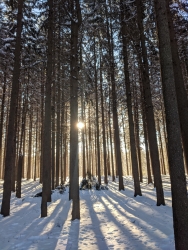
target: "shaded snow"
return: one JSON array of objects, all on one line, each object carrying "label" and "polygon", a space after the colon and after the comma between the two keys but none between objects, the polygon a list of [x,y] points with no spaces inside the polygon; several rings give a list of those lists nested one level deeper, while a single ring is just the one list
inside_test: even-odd
[{"label": "shaded snow", "polygon": [[[142,197],[133,197],[133,183],[131,177],[124,178],[125,186],[125,191],[118,192],[118,183],[109,182],[109,190],[80,190],[80,197],[81,220],[71,221],[71,203],[68,199],[68,187],[64,194],[60,194],[57,190],[52,196],[52,201],[48,206],[48,217],[44,218],[40,218],[40,211],[41,197],[33,197],[31,196],[41,191],[42,186],[37,182],[23,180],[23,193],[21,199],[17,199],[13,192],[11,202],[11,215],[5,218],[0,215],[0,249],[3,250],[15,249],[20,250],[61,250],[65,249],[70,250],[84,249],[94,250],[116,249],[123,250],[175,250],[174,243],[170,189],[169,178],[163,176],[166,206],[157,207],[155,190],[151,184],[147,186],[146,182],[142,184]],[[2,186],[3,182],[1,180],[0,185],[0,202],[2,198]]]}]

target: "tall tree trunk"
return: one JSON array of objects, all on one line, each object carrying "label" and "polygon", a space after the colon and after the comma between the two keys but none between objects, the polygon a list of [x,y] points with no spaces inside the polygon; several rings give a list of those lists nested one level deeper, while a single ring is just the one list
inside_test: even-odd
[{"label": "tall tree trunk", "polygon": [[96,121],[97,137],[97,143],[96,147],[97,153],[97,158],[98,180],[98,181],[101,186],[101,169],[100,152],[100,147],[99,136],[100,138],[99,133],[99,120],[98,103],[98,88],[97,71],[97,65],[96,67],[97,61],[96,50],[96,46],[95,37],[94,39],[94,66],[95,70],[94,68],[95,74],[95,92],[96,108]]},{"label": "tall tree trunk", "polygon": [[80,7],[79,0],[71,0],[71,12],[72,16],[71,21],[71,57],[70,62],[71,60],[70,67],[71,74],[70,85],[70,194],[69,198],[73,200],[72,213],[72,220],[80,219],[80,212],[79,189],[79,181],[78,158],[78,129],[77,125],[78,121],[78,38],[79,28],[81,24],[81,11]]},{"label": "tall tree trunk", "polygon": [[4,216],[8,216],[10,213],[10,208],[11,186],[11,172],[15,162],[15,157],[13,157],[13,155],[15,144],[15,138],[16,134],[15,127],[16,113],[16,109],[18,101],[19,88],[20,66],[21,44],[22,21],[23,13],[23,0],[19,0],[18,3],[17,25],[16,40],[14,58],[14,63],[13,76],[12,87],[10,104],[9,119],[8,127],[7,140],[6,151],[5,166],[5,170],[3,196],[1,210],[1,214]]},{"label": "tall tree trunk", "polygon": [[172,197],[173,219],[174,224],[175,244],[176,249],[181,250],[187,249],[188,243],[188,204],[185,173],[183,158],[181,139],[181,134],[177,100],[176,95],[174,74],[173,69],[173,65],[170,40],[167,12],[166,5],[166,1],[160,0],[154,0],[156,16],[158,33],[160,58],[162,81],[163,93],[166,116],[166,121],[168,140],[168,150],[170,173],[171,183]]},{"label": "tall tree trunk", "polygon": [[124,122],[123,111],[122,114],[122,118],[123,132],[124,141],[125,149],[126,164],[127,168],[127,175],[129,175],[129,164],[127,152],[126,139],[125,122],[124,124]]},{"label": "tall tree trunk", "polygon": [[102,74],[102,68],[101,57],[100,60],[100,87],[101,103],[102,119],[102,132],[103,138],[102,136],[103,140],[103,153],[104,169],[104,181],[107,185],[108,181],[107,164],[107,158],[106,141],[106,135],[105,128],[104,111],[104,107],[103,94],[103,90],[102,81],[103,83]]},{"label": "tall tree trunk", "polygon": [[[52,189],[54,189],[54,184],[57,187],[59,184],[59,168],[58,171],[55,171],[55,155],[56,151],[55,142],[55,109],[56,111],[55,106],[56,105],[55,100],[56,90],[55,92],[56,87],[55,75],[54,71],[55,66],[53,62],[53,79],[52,96],[52,107],[51,111],[52,119],[52,150],[51,154],[52,160],[51,158],[52,166]],[[56,177],[56,183],[55,180],[55,175]],[[55,57],[55,52],[54,55]]]},{"label": "tall tree trunk", "polygon": [[135,136],[137,152],[138,161],[139,169],[139,178],[140,182],[143,182],[143,176],[142,167],[141,156],[140,147],[140,143],[139,130],[140,132],[139,125],[139,120],[138,107],[139,109],[138,104],[138,98],[137,94],[136,85],[133,87],[134,89],[133,93],[134,97],[133,95],[134,103],[134,115],[135,131]]},{"label": "tall tree trunk", "polygon": [[182,139],[183,146],[185,159],[187,170],[188,171],[188,120],[188,102],[186,90],[185,88],[183,76],[178,52],[177,41],[175,35],[173,24],[172,15],[170,11],[169,4],[172,1],[168,0],[167,1],[168,21],[170,34],[171,48],[172,57],[173,63],[174,76],[175,80],[175,85],[177,98],[178,108],[180,123]]},{"label": "tall tree trunk", "polygon": [[21,198],[21,184],[22,174],[22,170],[23,158],[22,160],[23,156],[21,155],[19,155],[18,158],[18,163],[17,172],[17,176],[16,191],[16,196],[17,198]]},{"label": "tall tree trunk", "polygon": [[141,107],[141,112],[143,124],[144,141],[145,147],[146,160],[147,170],[148,184],[152,183],[152,179],[150,163],[149,149],[148,140],[148,136],[146,120],[146,114],[144,101],[142,87],[142,83],[140,78],[140,84],[141,100],[142,100]]},{"label": "tall tree trunk", "polygon": [[145,41],[145,37],[143,25],[143,4],[142,0],[136,0],[137,12],[137,21],[140,33],[140,37],[142,54],[143,64],[140,59],[139,61],[141,69],[141,76],[143,87],[143,94],[145,103],[146,119],[148,135],[149,145],[150,149],[150,153],[152,165],[154,176],[154,183],[156,188],[157,202],[157,206],[164,205],[165,205],[164,195],[163,191],[161,174],[160,169],[159,153],[158,150],[157,140],[155,124],[153,107],[151,95],[151,90],[150,86],[149,73],[148,59],[146,45]]},{"label": "tall tree trunk", "polygon": [[64,150],[63,156],[64,172],[64,181],[66,181],[66,177],[68,176],[67,165],[67,114],[68,111],[67,108],[66,104],[64,108],[65,110],[65,116],[64,120],[65,124],[63,131],[63,142]]},{"label": "tall tree trunk", "polygon": [[42,69],[41,71],[41,148],[40,163],[40,183],[44,182],[43,181],[43,145],[44,129],[44,86],[43,79],[44,75]]},{"label": "tall tree trunk", "polygon": [[[107,31],[108,47],[108,51],[110,59],[110,73],[112,92],[112,106],[113,122],[114,136],[115,156],[116,166],[116,170],[118,170],[119,180],[119,190],[124,190],[123,178],[122,167],[121,150],[120,143],[119,126],[118,121],[117,102],[116,84],[115,79],[115,70],[114,55],[112,30],[112,26],[110,21],[110,30],[109,27],[108,16],[107,7],[105,10],[107,18]],[[111,30],[111,35],[110,33]]]},{"label": "tall tree trunk", "polygon": [[5,96],[7,84],[7,76],[6,69],[5,67],[4,76],[4,80],[3,91],[2,95],[1,110],[0,127],[0,179],[2,179],[5,177],[1,174],[3,171],[2,157],[3,153],[2,147],[3,137],[3,129],[4,119],[5,103]]},{"label": "tall tree trunk", "polygon": [[33,113],[32,110],[30,111],[31,113],[29,117],[29,141],[28,156],[28,164],[27,175],[27,179],[31,179],[31,171],[32,155],[32,117],[33,119],[32,114]]},{"label": "tall tree trunk", "polygon": [[110,138],[110,149],[111,157],[112,173],[112,181],[115,181],[115,173],[114,158],[113,148],[112,141],[112,131],[111,124],[110,119],[111,121],[110,110],[110,103],[109,101],[109,106],[108,119],[108,123]]},{"label": "tall tree trunk", "polygon": [[[26,153],[26,130],[24,130],[23,139],[23,154],[22,161],[23,159],[22,166],[22,178],[26,177],[25,176],[25,170],[24,172],[25,168],[24,170],[25,165]],[[25,118],[25,127],[26,125],[26,116]]]},{"label": "tall tree trunk", "polygon": [[[60,82],[60,75],[59,76],[58,83],[58,91],[57,96],[58,94],[57,103],[57,119],[56,136],[56,173],[58,172],[59,174],[60,164],[60,105],[61,99]],[[59,67],[58,73],[59,74],[60,74],[60,69]],[[56,181],[56,186],[57,184],[57,179]],[[58,62],[59,66],[60,67],[60,65]],[[59,179],[58,180],[59,182]]]},{"label": "tall tree trunk", "polygon": [[139,179],[138,164],[137,156],[136,151],[135,135],[134,132],[135,131],[134,126],[132,110],[132,106],[130,82],[128,64],[127,44],[126,32],[126,28],[124,20],[125,16],[124,13],[124,9],[123,2],[122,0],[120,1],[121,17],[121,27],[123,46],[124,68],[125,80],[126,92],[127,104],[128,112],[129,126],[130,140],[131,154],[132,166],[132,170],[134,181],[134,196],[140,195],[141,196],[142,195],[140,185]]},{"label": "tall tree trunk", "polygon": [[[109,148],[110,144],[109,139],[109,133],[108,128],[106,131],[107,145],[106,144],[107,148],[107,160],[108,174],[109,175],[111,176],[111,172],[112,174],[111,170],[110,157],[110,152]],[[106,121],[108,125],[108,120],[106,119]],[[107,118],[107,111],[106,113],[106,118]]]},{"label": "tall tree trunk", "polygon": [[[91,172],[92,158],[92,149],[91,132],[91,101],[89,101],[89,110],[88,114],[89,118],[87,119],[89,119],[88,124],[88,161],[87,170],[87,174],[90,180],[91,176]],[[100,151],[97,150],[97,149],[96,147],[97,154],[97,159],[100,159]],[[101,168],[100,167],[100,161],[99,161],[95,164],[97,164],[97,169]],[[98,179],[98,180],[101,185],[101,179],[100,174],[99,172]],[[97,123],[97,118],[95,119],[96,123]],[[96,145],[100,146],[99,145],[99,144]],[[99,142],[98,140],[97,144],[98,142]],[[96,125],[97,127],[97,124]]]},{"label": "tall tree trunk", "polygon": [[18,114],[18,107],[16,107],[16,112],[15,127],[14,126],[15,131],[14,146],[13,151],[14,149],[13,153],[12,158],[13,156],[14,162],[11,173],[11,191],[15,192],[15,182],[16,178],[15,180],[16,176],[16,148],[17,144],[16,146],[17,142],[16,144],[17,136],[18,120],[17,116]]},{"label": "tall tree trunk", "polygon": [[[19,151],[18,156],[17,176],[16,191],[16,196],[17,198],[21,198],[21,184],[22,174],[23,158],[23,150],[22,148],[23,142],[25,131],[26,115],[26,111],[27,113],[25,106],[23,105],[23,109],[21,123],[21,128],[20,143],[18,153]],[[25,99],[24,97],[23,104],[24,104],[25,103]]]},{"label": "tall tree trunk", "polygon": [[52,72],[52,60],[53,42],[52,44],[53,38],[53,0],[48,0],[49,11],[48,22],[48,28],[47,49],[47,67],[46,78],[45,99],[45,111],[44,124],[43,145],[43,181],[42,194],[41,213],[41,217],[46,217],[47,215],[47,202],[51,202],[51,94]]},{"label": "tall tree trunk", "polygon": [[[82,130],[82,144],[83,156],[81,157],[83,157],[82,161],[83,159],[82,168],[82,172],[83,178],[86,178],[86,161],[85,157],[86,159],[85,144],[85,124],[84,127]],[[82,88],[81,103],[81,112],[82,122],[84,121],[85,115],[85,108],[84,97],[83,86]]]},{"label": "tall tree trunk", "polygon": [[62,104],[62,113],[60,115],[60,162],[61,178],[61,184],[64,184],[65,183],[64,174],[64,169],[63,154],[63,149],[64,151],[63,144],[63,126],[64,126],[63,122],[64,118],[64,114],[65,110],[64,111],[64,107]]},{"label": "tall tree trunk", "polygon": [[159,145],[160,143],[159,147],[160,145],[161,156],[161,160],[163,168],[163,174],[166,175],[165,163],[164,158],[163,146],[162,141],[161,130],[159,122],[159,118],[157,121],[157,127],[159,135]]},{"label": "tall tree trunk", "polygon": [[26,140],[27,136],[27,130],[25,129],[27,125],[27,120],[28,104],[28,86],[26,86],[26,91],[23,102],[22,120],[24,116],[24,118],[23,123],[24,121],[24,127],[25,125],[23,136],[23,155],[22,160],[23,158],[22,167],[22,178],[28,177],[27,176],[26,174],[25,176],[25,165],[27,164],[25,164],[27,157],[26,158],[27,152],[26,153],[27,138]]},{"label": "tall tree trunk", "polygon": [[[3,155],[2,170],[2,175],[4,180],[5,165],[6,151],[7,141],[8,127],[8,122],[9,118],[8,120],[9,114],[8,110],[7,109],[6,120],[5,131],[5,135],[4,150]],[[9,108],[10,104],[9,106],[10,102],[10,98],[8,98],[8,105],[7,105]]]},{"label": "tall tree trunk", "polygon": [[37,109],[37,114],[36,127],[35,131],[36,135],[35,140],[35,149],[34,151],[35,155],[34,170],[34,181],[36,181],[36,179],[38,176],[37,172],[38,166],[38,160],[37,162],[38,158],[38,127],[39,123],[38,120],[39,122],[38,111]]}]

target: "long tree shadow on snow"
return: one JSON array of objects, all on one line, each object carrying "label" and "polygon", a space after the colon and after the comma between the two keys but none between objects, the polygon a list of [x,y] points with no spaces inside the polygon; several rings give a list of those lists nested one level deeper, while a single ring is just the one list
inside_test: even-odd
[{"label": "long tree shadow on snow", "polygon": [[[39,204],[42,199],[38,198],[39,203],[32,204],[28,205],[27,210],[24,211],[27,213],[23,214],[20,210],[15,212],[14,216],[5,218],[9,224],[9,228],[12,228],[11,220],[12,222],[12,219],[17,228],[15,232],[11,234],[11,238],[5,249],[11,249],[11,247],[15,247],[17,249],[23,249],[27,250],[33,247],[36,249],[43,249],[50,250],[55,249],[58,239],[68,215],[70,208],[70,204],[67,200],[61,201],[57,204],[55,202],[50,203],[48,207],[49,214],[48,217],[42,218],[40,216],[40,208]],[[2,239],[4,235],[0,234],[0,239]],[[36,209],[36,213],[33,213],[33,209]],[[0,243],[0,249],[4,249],[1,246],[1,240]]]},{"label": "long tree shadow on snow", "polygon": [[[144,198],[147,200],[142,203],[143,197],[136,197],[130,198],[132,197],[127,197],[125,193],[122,196],[122,192],[118,192],[114,193],[115,192],[108,190],[111,192],[109,193],[106,192],[105,198],[111,203],[113,203],[113,205],[122,215],[123,216],[129,217],[131,219],[133,215],[135,218],[139,219],[140,223],[147,221],[147,225],[149,225],[158,229],[165,234],[165,230],[167,229],[170,233],[171,230],[173,234],[172,226],[173,228],[172,221],[172,216],[163,213],[164,208],[163,206],[157,207],[155,204],[151,205],[151,203],[150,198],[146,197]],[[165,214],[165,220],[167,220],[171,221],[171,222],[168,227],[166,225],[164,228],[164,221],[161,216]],[[152,213],[152,211],[157,211],[159,219],[151,214],[148,212]],[[144,205],[147,210],[142,209]],[[150,216],[150,217],[149,221],[147,218]],[[152,231],[151,233],[154,235]]]},{"label": "long tree shadow on snow", "polygon": [[[147,218],[147,214],[143,211],[139,211],[139,218],[136,210],[140,208],[135,209],[132,207],[126,206],[126,204],[121,204],[121,202],[116,202],[119,200],[114,196],[106,193],[106,195],[100,197],[100,200],[108,213],[110,212],[112,216],[111,215],[113,223],[117,225],[117,227],[121,229],[122,233],[126,235],[129,239],[130,246],[132,246],[133,242],[133,241],[138,240],[140,245],[139,250],[141,249],[145,250],[146,249],[151,249],[146,247],[145,242],[147,245],[145,238],[150,239],[155,244],[160,244],[161,240],[165,239],[169,237],[169,235],[173,234],[173,230],[172,227],[167,228],[165,224],[165,228],[164,226],[164,221],[161,219],[162,222],[160,223],[157,218],[154,218],[153,223],[150,224],[150,219],[152,218]],[[139,235],[133,235],[131,231],[130,232],[130,227],[132,227],[139,231]],[[141,240],[140,234],[143,234],[144,232],[144,235]],[[116,211],[116,214],[113,213],[113,211]],[[168,232],[166,235],[166,228]],[[114,199],[114,204],[113,201],[113,197]]]},{"label": "long tree shadow on snow", "polygon": [[75,221],[71,221],[71,223],[68,239],[67,243],[66,250],[75,250],[79,249],[78,246],[79,237],[80,227],[80,221],[78,220],[73,220]]},{"label": "long tree shadow on snow", "polygon": [[[92,223],[92,225],[95,225],[95,230],[92,231],[95,233],[95,236],[97,240],[97,246],[99,247],[95,249],[98,249],[104,250],[108,249],[107,242],[106,244],[105,238],[103,234],[103,233],[100,228],[100,224],[104,222],[100,221],[98,217],[97,216],[96,211],[95,211],[93,206],[95,201],[91,198],[91,195],[89,200],[85,199],[86,203],[88,208],[90,208],[89,211],[90,216]],[[97,231],[98,233],[95,232]],[[96,228],[97,226],[97,230]]]}]

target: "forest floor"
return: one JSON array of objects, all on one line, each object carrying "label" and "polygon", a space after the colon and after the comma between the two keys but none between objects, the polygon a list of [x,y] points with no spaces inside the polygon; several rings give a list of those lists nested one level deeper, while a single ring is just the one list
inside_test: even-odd
[{"label": "forest floor", "polygon": [[[44,218],[40,218],[40,211],[41,197],[31,197],[42,190],[42,186],[37,181],[27,180],[22,180],[22,199],[15,198],[15,194],[12,192],[11,205],[11,215],[7,217],[0,216],[0,250],[10,250],[14,249],[21,250],[83,250],[104,250],[108,249],[131,250],[174,250],[173,223],[172,219],[171,196],[169,176],[163,176],[163,183],[166,206],[156,206],[156,196],[155,189],[152,184],[147,184],[145,179],[141,186],[143,196],[134,197],[133,186],[133,182],[131,177],[124,177],[125,191],[118,191],[118,183],[109,181],[108,190],[102,190],[98,191],[94,189],[88,190],[80,190],[80,200],[81,220],[71,221],[71,203],[68,199],[68,187],[62,195],[56,190],[52,195],[52,201],[48,206],[48,217]],[[2,191],[3,181],[0,181],[0,204],[2,199]]]}]

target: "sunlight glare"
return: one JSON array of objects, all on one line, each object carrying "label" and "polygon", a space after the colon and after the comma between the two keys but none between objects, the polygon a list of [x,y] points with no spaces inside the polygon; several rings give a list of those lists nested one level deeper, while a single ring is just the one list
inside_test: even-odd
[{"label": "sunlight glare", "polygon": [[82,122],[78,122],[77,126],[80,130],[81,129],[84,127],[84,123]]}]

